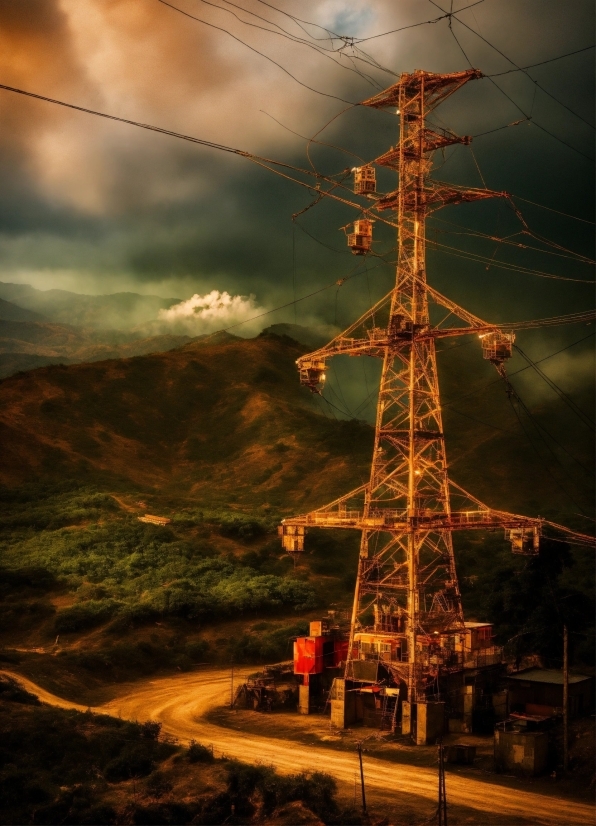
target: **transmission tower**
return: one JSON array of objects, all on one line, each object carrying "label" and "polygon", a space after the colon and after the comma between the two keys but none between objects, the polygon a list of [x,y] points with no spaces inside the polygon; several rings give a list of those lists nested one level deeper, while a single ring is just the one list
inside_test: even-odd
[{"label": "transmission tower", "polygon": [[[344,679],[363,685],[392,680],[412,706],[435,695],[440,674],[461,671],[464,665],[452,642],[464,631],[464,619],[453,553],[452,534],[455,530],[504,528],[515,552],[537,554],[543,521],[490,509],[449,481],[441,410],[435,346],[438,338],[475,334],[481,338],[483,353],[504,376],[504,361],[511,356],[514,332],[482,321],[427,285],[425,262],[425,222],[428,214],[446,205],[504,196],[508,194],[445,184],[430,178],[433,152],[447,146],[472,141],[431,125],[426,120],[435,107],[468,82],[482,76],[477,69],[449,74],[435,74],[422,71],[401,75],[399,82],[363,103],[372,108],[398,110],[400,127],[398,143],[373,162],[397,171],[399,188],[384,196],[377,195],[373,164],[356,170],[355,191],[373,202],[356,223],[347,241],[355,254],[363,254],[371,250],[373,210],[395,213],[398,239],[396,282],[392,291],[328,345],[298,360],[301,382],[317,393],[323,385],[327,361],[334,355],[366,355],[383,359],[370,482],[316,511],[284,520],[279,530],[288,553],[303,552],[305,531],[310,527],[351,528],[362,533]],[[451,324],[456,317],[461,326],[432,325],[429,312],[429,302],[448,309]],[[459,507],[452,510],[452,490]],[[379,662],[385,676],[379,677]]]}]

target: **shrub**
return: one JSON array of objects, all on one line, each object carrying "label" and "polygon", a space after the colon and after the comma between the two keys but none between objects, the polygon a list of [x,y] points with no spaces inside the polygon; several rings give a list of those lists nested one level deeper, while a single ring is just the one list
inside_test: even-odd
[{"label": "shrub", "polygon": [[0,675],[0,695],[1,699],[28,705],[40,705],[38,697],[28,692],[22,687],[18,681],[6,675]]},{"label": "shrub", "polygon": [[160,799],[171,791],[173,787],[172,783],[168,779],[161,771],[154,771],[149,777],[146,782],[146,788],[148,795],[156,801]]},{"label": "shrub", "polygon": [[113,600],[90,600],[59,611],[55,619],[54,625],[57,633],[67,633],[92,628],[105,622],[112,617],[120,605]]},{"label": "shrub", "polygon": [[188,762],[193,763],[201,762],[208,763],[213,762],[214,758],[212,750],[205,746],[191,739],[188,750]]}]

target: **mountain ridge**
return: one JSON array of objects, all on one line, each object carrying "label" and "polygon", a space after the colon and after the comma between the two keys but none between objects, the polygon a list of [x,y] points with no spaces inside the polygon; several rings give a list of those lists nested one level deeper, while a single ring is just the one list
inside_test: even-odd
[{"label": "mountain ridge", "polygon": [[156,319],[160,309],[166,309],[182,301],[178,298],[163,298],[153,295],[145,295],[132,292],[123,292],[104,295],[88,295],[60,289],[39,290],[27,284],[17,284],[9,282],[0,282],[0,298],[20,307],[44,315],[49,322],[63,323],[92,328],[127,329]]},{"label": "mountain ridge", "polygon": [[[338,486],[348,490],[361,484],[372,442],[372,429],[362,423],[331,421],[315,411],[310,394],[295,381],[294,362],[305,348],[288,338],[268,335],[246,340],[229,336],[217,343],[196,340],[174,350],[149,356],[66,366],[44,367],[27,374],[15,375],[0,382],[2,441],[6,446],[0,479],[7,484],[43,476],[101,476],[141,487],[157,488],[200,498],[228,500],[232,494],[239,502],[282,505],[282,492],[287,493],[288,503],[320,502],[333,497]],[[350,450],[356,454],[356,463],[351,458]]]}]

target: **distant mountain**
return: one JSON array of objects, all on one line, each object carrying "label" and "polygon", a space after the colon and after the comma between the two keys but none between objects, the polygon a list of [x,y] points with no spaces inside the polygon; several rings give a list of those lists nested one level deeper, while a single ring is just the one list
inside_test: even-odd
[{"label": "distant mountain", "polygon": [[[168,299],[131,293],[118,293],[106,296],[88,296],[62,290],[41,291],[25,284],[0,283],[0,379],[16,373],[54,364],[68,364],[129,357],[167,351],[183,345],[193,340],[193,336],[164,333],[157,321],[158,311],[180,301],[176,298]],[[316,349],[331,337],[326,331],[294,324],[282,324],[271,325],[263,332],[289,337],[311,349]],[[212,335],[195,337],[195,341],[206,338],[214,343],[221,339]]]},{"label": "distant mountain", "polygon": [[[39,477],[86,478],[103,477],[206,501],[297,508],[323,504],[367,481],[372,447],[372,428],[362,423],[335,419],[344,400],[351,404],[349,381],[325,402],[300,386],[294,361],[309,349],[286,336],[268,332],[251,340],[225,334],[197,339],[167,352],[89,364],[47,367],[0,381],[0,441],[3,445],[0,480],[9,484]],[[451,477],[491,507],[568,522],[593,504],[592,434],[548,387],[542,396],[536,395],[543,383],[532,388],[531,419],[508,398],[504,385],[477,348],[455,346],[438,354],[445,429]],[[150,340],[115,344],[110,352],[132,355],[157,344]],[[68,351],[90,358],[93,344],[82,342],[77,352],[74,338]],[[578,406],[590,411],[590,397],[573,396]],[[522,398],[530,391],[513,378]],[[60,336],[75,335],[66,328],[55,325]],[[108,359],[107,348],[95,356]],[[347,359],[356,371],[359,360]]]},{"label": "distant mountain", "polygon": [[361,423],[328,419],[315,409],[316,399],[296,381],[295,361],[306,349],[291,339],[267,334],[247,341],[227,335],[218,342],[197,340],[175,350],[129,359],[77,365],[46,367],[0,381],[0,439],[3,445],[0,481],[7,483],[40,478],[100,478],[118,480],[208,502],[284,506],[291,510],[335,498],[336,492],[359,486],[364,480],[372,446],[372,430]]},{"label": "distant mountain", "polygon": [[[21,308],[43,315],[47,320],[58,323],[72,324],[88,328],[127,329],[156,319],[160,309],[166,309],[182,300],[178,298],[163,298],[152,295],[142,295],[129,292],[117,293],[109,295],[83,295],[68,291],[55,289],[43,291],[26,284],[17,284],[0,282],[0,298],[17,305]],[[12,320],[34,320],[32,317]]]},{"label": "distant mountain", "polygon": [[134,334],[111,331],[86,330],[72,326],[33,321],[0,321],[0,379],[20,371],[24,371],[51,364],[67,364],[77,362],[91,362],[105,359],[124,358],[169,350],[183,345],[192,340],[189,336],[164,335],[147,338],[135,338]]},{"label": "distant mountain", "polygon": [[0,320],[5,321],[17,321],[21,322],[30,321],[43,321],[48,320],[39,313],[26,309],[4,299],[0,299]]}]

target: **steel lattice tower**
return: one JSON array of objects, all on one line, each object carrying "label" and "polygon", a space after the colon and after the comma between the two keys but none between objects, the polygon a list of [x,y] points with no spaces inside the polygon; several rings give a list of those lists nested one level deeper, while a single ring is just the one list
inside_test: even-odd
[{"label": "steel lattice tower", "polygon": [[[327,359],[338,354],[377,356],[383,360],[370,480],[367,485],[312,513],[284,520],[280,530],[285,548],[292,554],[303,550],[305,529],[310,526],[354,528],[363,531],[345,671],[345,679],[376,682],[360,663],[375,659],[383,662],[397,684],[406,684],[408,701],[414,703],[427,697],[441,671],[462,666],[449,650],[448,636],[463,630],[463,613],[453,554],[452,531],[459,529],[502,527],[523,552],[536,553],[542,521],[491,510],[457,487],[457,495],[464,500],[466,509],[452,511],[441,411],[435,347],[436,338],[475,333],[481,335],[484,354],[502,372],[504,360],[510,356],[514,335],[482,321],[439,294],[427,284],[425,261],[425,216],[444,205],[505,195],[485,189],[468,189],[430,179],[433,151],[452,144],[469,143],[471,139],[426,124],[428,115],[442,101],[481,72],[474,70],[444,75],[420,71],[402,75],[398,83],[363,103],[374,108],[397,108],[401,122],[398,143],[373,163],[398,171],[399,189],[382,197],[375,196],[375,210],[396,212],[398,256],[395,286],[391,293],[328,345],[298,361],[302,382],[317,392],[322,383]],[[443,306],[467,326],[456,328],[431,325],[428,299]],[[360,225],[370,224],[371,209],[365,209]],[[385,643],[374,643],[381,636]]]}]

